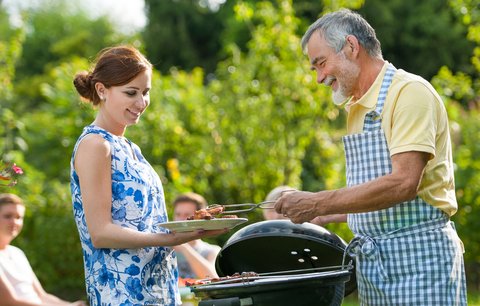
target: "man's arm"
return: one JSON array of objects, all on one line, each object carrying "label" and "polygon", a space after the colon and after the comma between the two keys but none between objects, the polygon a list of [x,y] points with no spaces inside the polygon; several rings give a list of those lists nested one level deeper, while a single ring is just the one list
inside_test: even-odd
[{"label": "man's arm", "polygon": [[431,155],[424,152],[411,151],[392,155],[392,171],[391,173],[368,182],[358,185],[330,191],[322,191],[314,193],[300,191],[287,193],[280,198],[275,205],[276,211],[289,217],[295,223],[300,223],[312,220],[318,216],[375,211],[391,207],[395,204],[414,199],[416,197],[425,167]]}]

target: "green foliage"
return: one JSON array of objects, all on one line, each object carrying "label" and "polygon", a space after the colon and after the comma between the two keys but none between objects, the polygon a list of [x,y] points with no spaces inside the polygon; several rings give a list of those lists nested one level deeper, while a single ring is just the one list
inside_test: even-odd
[{"label": "green foliage", "polygon": [[13,78],[15,74],[15,65],[22,51],[22,46],[24,35],[24,30],[11,28],[8,23],[3,23],[4,20],[7,20],[5,12],[0,7],[0,31],[5,35],[3,40],[0,40],[0,64],[2,68],[0,71],[0,160],[9,161],[13,160],[12,151],[19,149],[25,149],[26,145],[24,141],[19,135],[19,131],[23,130],[24,126],[22,121],[18,117],[16,113],[10,109],[14,103],[14,93]]},{"label": "green foliage", "polygon": [[359,9],[364,4],[365,0],[324,0],[323,3],[325,7],[324,12],[329,12],[337,10],[342,8]]},{"label": "green foliage", "polygon": [[477,157],[480,152],[480,124],[478,120],[479,112],[478,96],[479,84],[478,74],[480,70],[480,66],[475,65],[478,61],[479,44],[480,40],[478,36],[474,35],[480,27],[480,15],[476,1],[464,0],[451,0],[450,3],[454,10],[462,19],[469,28],[469,37],[476,45],[471,59],[472,65],[476,70],[474,77],[461,72],[454,74],[447,67],[443,67],[432,82],[447,103],[447,109],[449,116],[454,146],[454,152],[456,188],[459,210],[453,218],[457,226],[459,234],[465,245],[465,258],[468,284],[477,291],[480,287],[480,242],[477,237],[480,227],[476,217],[480,212],[480,178],[479,174],[480,164]]},{"label": "green foliage", "polygon": [[223,26],[219,15],[207,8],[200,5],[198,0],[165,0],[161,1],[151,0],[145,0],[148,14],[148,24],[143,34],[144,41],[148,42],[146,50],[147,55],[157,69],[164,73],[168,72],[171,67],[175,66],[181,69],[190,70],[195,67],[200,66],[210,72],[214,70],[217,61],[219,60],[218,55],[221,48],[219,38],[221,31],[219,31]]},{"label": "green foliage", "polygon": [[364,6],[358,10],[373,26],[381,42],[384,58],[392,63],[397,67],[420,75],[429,80],[437,73],[440,67],[444,65],[455,71],[463,71],[467,73],[472,73],[469,61],[469,55],[473,48],[473,44],[464,38],[468,30],[453,13],[448,4],[448,0],[391,0],[387,1],[379,0],[366,0]]},{"label": "green foliage", "polygon": [[112,25],[105,16],[92,20],[88,14],[77,7],[74,2],[40,0],[39,5],[23,12],[24,29],[27,29],[22,46],[23,51],[16,64],[15,93],[22,102],[14,106],[15,110],[21,113],[33,110],[40,106],[45,105],[41,88],[42,84],[49,82],[48,71],[65,62],[72,60],[76,57],[92,60],[96,53],[105,47],[121,43],[136,43],[136,37],[127,37],[116,32]]},{"label": "green foliage", "polygon": [[[299,188],[310,187],[312,191],[321,186],[339,187],[344,177],[338,175],[343,163],[343,156],[337,143],[339,133],[333,132],[334,140],[325,132],[333,126],[343,126],[344,118],[330,102],[330,95],[327,89],[317,86],[314,82],[313,74],[308,71],[308,62],[301,52],[298,34],[299,20],[295,17],[290,1],[280,1],[275,5],[268,2],[259,2],[255,6],[240,1],[235,8],[237,19],[249,24],[258,24],[250,34],[251,39],[245,54],[237,45],[231,44],[228,59],[219,64],[215,76],[208,85],[204,85],[205,77],[201,69],[195,69],[190,73],[172,69],[169,75],[154,75],[151,97],[152,103],[138,126],[129,130],[127,134],[139,144],[147,158],[161,174],[165,185],[167,202],[179,192],[193,190],[205,195],[209,202],[222,203],[261,201],[272,188],[282,184],[288,184]],[[254,222],[261,219],[260,212],[249,216]],[[312,168],[303,168],[302,163]],[[306,180],[300,180],[301,173]]]},{"label": "green foliage", "polygon": [[220,64],[217,73],[218,80],[213,82],[211,87],[218,98],[218,108],[220,112],[231,113],[232,121],[227,121],[228,116],[223,116],[221,124],[222,134],[235,135],[236,143],[224,142],[222,146],[235,161],[234,168],[243,170],[236,179],[239,185],[247,177],[248,183],[244,183],[242,192],[244,197],[260,200],[269,190],[277,185],[284,184],[300,187],[299,175],[301,171],[301,161],[304,157],[307,146],[314,141],[317,131],[321,131],[332,120],[337,118],[338,114],[331,104],[328,92],[314,83],[313,75],[307,71],[308,61],[303,57],[299,44],[299,39],[296,33],[299,22],[294,16],[290,1],[279,1],[278,10],[268,2],[259,3],[250,9],[246,4],[239,4],[237,10],[239,16],[249,22],[249,12],[255,12],[255,17],[260,21],[252,35],[252,39],[248,45],[248,51],[245,55],[233,47],[230,59]]},{"label": "green foliage", "polygon": [[[93,109],[84,104],[81,104],[72,82],[73,76],[79,71],[88,69],[88,63],[84,60],[75,59],[61,64],[46,74],[46,78],[50,79],[49,83],[40,83],[41,98],[46,102],[34,110],[23,115],[26,126],[26,130],[23,136],[31,148],[25,154],[26,158],[30,163],[43,171],[48,177],[52,177],[64,182],[70,180],[69,165],[74,143],[85,125],[93,121],[94,116]],[[41,155],[37,152],[46,152]],[[56,148],[53,152],[50,148]]]},{"label": "green foliage", "polygon": [[[226,1],[230,12],[220,10],[218,15],[186,1],[146,2],[151,11],[151,29],[144,33],[145,45],[138,43],[138,37],[125,37],[116,33],[106,19],[91,20],[83,13],[74,13],[64,1],[50,2],[46,9],[27,11],[26,27],[15,29],[5,22],[0,8],[0,62],[7,68],[0,70],[0,153],[23,167],[25,174],[13,191],[21,195],[28,205],[24,231],[14,242],[23,248],[46,289],[73,298],[81,297],[84,289],[81,250],[72,216],[69,191],[69,163],[74,143],[84,126],[93,120],[94,110],[81,102],[71,82],[75,73],[87,69],[97,51],[108,45],[130,42],[146,50],[158,70],[154,71],[150,106],[138,125],[128,129],[127,136],[137,143],[162,179],[168,204],[180,192],[192,190],[204,194],[209,202],[226,203],[261,201],[272,188],[285,184],[308,191],[339,188],[345,185],[343,152],[340,139],[345,129],[345,114],[332,104],[329,89],[318,86],[298,43],[306,26],[317,17],[321,9],[334,10],[340,1]],[[439,12],[437,20],[430,21],[432,12],[425,4],[411,3],[412,8],[405,8],[397,1],[385,2],[365,1],[367,17],[375,25],[390,60],[392,40],[401,34],[401,42],[432,57],[431,44],[415,44],[408,33],[427,34],[437,46],[457,48],[452,59],[437,55],[446,64],[432,81],[446,100],[455,144],[456,178],[459,211],[454,218],[467,250],[465,258],[468,264],[479,262],[480,245],[474,234],[478,231],[475,218],[480,208],[478,178],[479,129],[477,117],[479,50],[472,52],[472,64],[460,72],[463,52],[470,52],[468,46],[456,40],[463,30],[454,25],[448,30],[445,25],[453,21],[440,5],[434,6]],[[478,11],[473,1],[451,0],[469,29],[469,38],[478,45]],[[156,30],[153,9],[163,9],[168,27]],[[345,225],[332,224],[327,227],[348,241],[352,236]],[[417,57],[404,53],[392,62],[399,61],[414,64]],[[345,0],[342,4],[358,9],[363,0]],[[248,215],[251,223],[261,219],[260,210]],[[176,60],[157,52],[165,49],[178,55]],[[203,46],[205,35],[213,37],[217,42]],[[222,245],[229,234],[212,240]],[[408,10],[422,8],[421,18]],[[428,65],[416,62],[414,71]],[[458,104],[471,106],[469,113]],[[221,29],[213,28],[221,18]],[[196,13],[183,11],[193,7]],[[425,24],[432,25],[430,30],[424,29]],[[200,32],[202,39],[192,38]],[[301,10],[300,16],[293,8]]]},{"label": "green foliage", "polygon": [[[194,189],[217,202],[248,201],[260,201],[275,185],[286,184],[301,187],[299,176],[302,170],[301,164],[308,146],[315,141],[320,147],[325,138],[317,136],[317,131],[326,130],[331,121],[340,118],[337,110],[331,105],[328,91],[314,84],[312,74],[307,71],[308,61],[303,57],[296,33],[299,21],[295,18],[290,1],[279,1],[279,11],[269,2],[260,2],[254,8],[245,3],[239,3],[236,9],[239,18],[249,22],[255,12],[256,23],[262,24],[252,31],[248,51],[245,55],[235,46],[231,46],[231,56],[217,67],[216,78],[207,85],[203,85],[204,74],[199,70],[194,70],[190,75],[173,69],[170,76],[161,76],[160,81],[153,86],[152,97],[153,102],[139,127],[141,130],[152,128],[159,130],[151,140],[144,132],[137,140],[150,160],[167,170],[167,178],[180,189]],[[175,180],[167,164],[168,160],[175,160],[181,176]],[[327,146],[338,149],[331,145],[332,141],[328,138]],[[327,173],[335,175],[335,171],[328,172],[328,167],[323,167]],[[129,134],[135,139],[139,131]],[[332,157],[339,154],[330,153]]]},{"label": "green foliage", "polygon": [[60,61],[65,61],[75,55],[87,58],[96,53],[100,49],[123,40],[125,38],[116,33],[106,16],[93,20],[87,14],[71,4],[65,1],[51,1],[43,0],[39,6],[24,12],[24,20],[27,24],[29,30],[24,43],[24,51],[17,67],[17,74],[20,76],[29,76],[37,74],[42,74],[46,69],[55,65]]}]

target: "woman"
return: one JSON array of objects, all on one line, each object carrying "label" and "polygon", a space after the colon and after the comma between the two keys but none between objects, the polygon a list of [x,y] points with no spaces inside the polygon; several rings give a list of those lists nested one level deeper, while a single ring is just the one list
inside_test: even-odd
[{"label": "woman", "polygon": [[178,275],[175,255],[171,247],[204,237],[222,234],[225,230],[172,233],[155,225],[167,221],[167,214],[162,184],[157,174],[142,155],[139,147],[123,136],[127,127],[136,124],[149,104],[149,93],[151,86],[152,66],[146,58],[133,47],[121,46],[104,49],[99,55],[94,68],[91,72],[81,72],[75,76],[74,85],[81,96],[99,109],[92,124],[85,127],[75,146],[71,162],[71,189],[75,220],[78,228],[83,250],[87,294],[90,305],[177,305],[181,303],[177,283]]},{"label": "woman", "polygon": [[0,298],[1,296],[0,305],[16,305],[20,306],[37,305],[70,305],[83,306],[86,304],[82,301],[78,301],[73,303],[62,300],[55,296],[46,292],[43,288],[31,267],[27,258],[22,250],[14,246],[9,243],[18,236],[22,230],[25,211],[25,207],[21,198],[13,194],[0,194]]}]

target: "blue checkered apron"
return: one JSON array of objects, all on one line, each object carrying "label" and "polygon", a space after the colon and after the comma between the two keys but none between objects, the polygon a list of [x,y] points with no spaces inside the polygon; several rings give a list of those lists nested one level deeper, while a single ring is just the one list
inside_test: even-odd
[{"label": "blue checkered apron", "polygon": [[[466,305],[466,285],[463,261],[463,246],[448,216],[440,210],[428,204],[417,196],[414,200],[400,203],[390,208],[366,213],[348,214],[348,223],[355,236],[349,244],[346,251],[356,258],[356,272],[360,304],[369,306],[432,305],[439,306]],[[390,173],[392,169],[390,155],[384,133],[381,127],[381,116],[387,92],[396,69],[390,65],[384,77],[375,110],[367,114],[364,123],[363,133],[345,136],[343,140],[346,154],[347,176],[347,186],[361,184]]]}]

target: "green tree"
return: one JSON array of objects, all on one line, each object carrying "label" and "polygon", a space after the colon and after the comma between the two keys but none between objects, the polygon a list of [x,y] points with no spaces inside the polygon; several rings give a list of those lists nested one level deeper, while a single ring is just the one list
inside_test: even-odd
[{"label": "green tree", "polygon": [[[88,68],[87,60],[79,61],[74,55],[87,57],[86,52],[92,52],[92,56],[100,49],[105,47],[104,43],[113,44],[114,39],[109,40],[108,36],[94,36],[113,31],[110,23],[94,22],[81,12],[77,15],[69,11],[62,10],[63,5],[45,3],[44,10],[31,10],[24,13],[25,18],[23,26],[17,28],[12,26],[4,9],[0,6],[0,60],[2,67],[0,75],[0,158],[17,163],[25,172],[16,187],[8,191],[21,195],[27,205],[27,212],[23,233],[13,242],[25,251],[37,275],[46,289],[65,298],[76,299],[85,296],[81,249],[72,216],[70,196],[68,186],[68,172],[71,149],[69,145],[78,135],[80,128],[74,129],[84,123],[79,121],[88,118],[93,113],[71,105],[72,101],[78,102],[78,98],[74,93],[72,83],[73,74],[77,71]],[[87,40],[77,39],[78,29],[87,28],[81,36],[87,32]],[[123,35],[116,35],[116,39],[120,39]]]},{"label": "green tree", "polygon": [[465,38],[468,29],[461,23],[448,4],[449,0],[426,0],[422,1],[410,0],[392,0],[388,1],[376,0],[366,0],[364,5],[358,10],[370,23],[375,29],[381,43],[384,57],[398,67],[420,75],[429,80],[435,75],[442,66],[447,66],[454,71],[462,71],[472,74],[469,58],[474,45]]},{"label": "green tree", "polygon": [[[203,86],[204,75],[202,69],[198,68],[189,73],[173,69],[169,75],[161,75],[153,86],[151,106],[138,128],[131,129],[128,134],[136,139],[145,154],[164,177],[167,191],[194,190],[203,194],[211,201],[219,203],[228,203],[244,201],[261,201],[274,186],[287,184],[301,188],[337,187],[342,185],[343,177],[338,175],[344,160],[337,142],[342,133],[336,131],[342,124],[344,118],[330,101],[329,90],[314,83],[314,75],[308,71],[308,62],[302,54],[297,33],[300,21],[296,18],[290,1],[279,1],[273,4],[269,2],[259,2],[252,5],[247,2],[238,2],[235,7],[237,20],[250,24],[258,24],[252,30],[246,53],[234,44],[230,45],[228,58],[220,63],[215,73],[216,78]],[[312,167],[310,177],[301,165]],[[260,216],[259,212],[251,218],[258,220]],[[305,183],[300,179],[303,172]],[[144,133],[154,129],[155,133]],[[310,154],[307,161],[306,152]]]},{"label": "green tree", "polygon": [[201,67],[210,72],[214,70],[219,58],[219,50],[221,49],[219,37],[223,27],[222,22],[217,13],[211,10],[207,6],[202,6],[198,0],[166,0],[162,1],[146,0],[145,2],[147,10],[148,23],[143,33],[143,38],[146,43],[146,51],[148,56],[157,69],[164,73],[168,72],[171,67],[178,67],[179,69],[190,70],[197,66]]},{"label": "green tree", "polygon": [[13,151],[26,148],[25,142],[19,135],[19,131],[23,130],[24,126],[23,122],[19,120],[18,115],[12,111],[11,107],[15,104],[14,95],[14,86],[13,81],[15,74],[15,66],[22,52],[22,44],[24,40],[24,29],[12,27],[8,21],[8,15],[0,6],[0,33],[2,33],[2,39],[0,39],[0,64],[2,68],[0,71],[0,161],[11,161],[13,158]]},{"label": "green tree", "polygon": [[[144,46],[137,38],[117,34],[108,22],[90,20],[87,16],[59,8],[28,11],[24,29],[16,29],[5,23],[6,18],[0,18],[0,59],[8,70],[0,70],[1,109],[0,144],[4,152],[8,151],[12,159],[24,167],[26,173],[15,189],[29,204],[24,234],[15,241],[26,251],[46,288],[58,293],[80,292],[84,290],[80,248],[72,216],[69,194],[69,163],[74,144],[83,126],[93,121],[94,111],[89,106],[82,104],[72,85],[73,76],[77,71],[89,68],[90,62],[99,50],[108,45],[130,42],[147,51],[155,66],[150,105],[139,124],[128,129],[127,136],[138,144],[147,158],[160,175],[166,192],[167,204],[179,192],[191,190],[204,194],[209,201],[221,203],[260,201],[275,186],[285,184],[311,191],[344,186],[344,156],[339,141],[345,130],[345,114],[332,104],[329,89],[315,84],[315,75],[308,71],[308,62],[300,49],[299,40],[305,29],[321,12],[336,9],[341,4],[358,10],[363,1],[279,1],[228,1],[217,13],[223,28],[211,30],[202,26],[203,14],[214,18],[213,12],[203,13],[204,8],[180,4],[178,8],[199,10],[199,16],[187,20],[194,20],[199,29],[191,30],[188,35],[208,34],[216,40],[213,48],[209,43],[187,66],[178,58],[160,68],[161,58],[155,59],[149,45],[173,47],[170,51],[180,53],[192,42],[203,44],[194,39],[182,45],[175,42],[179,35],[160,41],[163,31],[149,37]],[[472,64],[462,73],[443,67],[433,83],[445,97],[454,132],[457,185],[460,210],[454,217],[467,250],[465,258],[469,267],[477,267],[480,246],[476,237],[475,216],[480,206],[476,189],[479,181],[476,157],[479,130],[477,118],[479,51],[472,52]],[[376,14],[365,12],[369,20],[387,20],[376,27],[380,35],[393,36],[407,23],[387,22],[392,14],[392,7],[403,12],[398,1],[393,1],[389,7],[384,3],[378,5]],[[478,13],[475,2],[466,0],[451,0],[459,14],[451,22],[463,18],[470,29],[468,38],[478,46]],[[344,225],[328,225],[348,241],[350,234]],[[442,33],[447,18],[441,13],[438,22]],[[251,222],[261,219],[258,211],[247,215]],[[172,9],[175,2],[165,1],[165,10]],[[178,25],[167,16],[165,21],[173,27]],[[221,244],[229,237],[225,234],[216,241]],[[177,13],[184,18],[193,13]],[[471,107],[467,113],[460,104]],[[385,57],[398,64],[386,52]]]},{"label": "green tree", "polygon": [[135,43],[136,37],[127,37],[117,32],[105,16],[93,19],[85,12],[73,3],[64,0],[58,1],[40,0],[38,5],[22,12],[24,28],[27,29],[23,46],[23,51],[16,65],[15,93],[22,102],[15,105],[15,111],[21,113],[35,109],[43,105],[45,101],[42,97],[40,85],[45,82],[48,75],[48,71],[63,62],[71,60],[76,57],[88,58],[92,60],[94,55],[102,48],[123,42]]},{"label": "green tree", "polygon": [[480,154],[480,125],[478,118],[480,109],[479,104],[480,81],[479,77],[480,69],[480,11],[476,0],[451,0],[450,4],[453,10],[468,28],[467,38],[476,45],[471,56],[471,67],[475,70],[474,74],[462,72],[453,73],[449,67],[444,66],[433,80],[434,85],[442,95],[447,102],[447,108],[450,120],[454,143],[454,152],[456,187],[459,210],[453,218],[457,225],[459,234],[465,245],[465,258],[467,274],[467,281],[470,287],[480,291],[480,242],[477,234],[480,230],[479,224],[476,217],[480,214],[480,174],[480,164],[478,160],[478,154]]},{"label": "green tree", "polygon": [[[25,123],[21,136],[24,141],[25,158],[38,169],[42,169],[48,177],[56,177],[62,180],[68,179],[69,174],[67,169],[71,152],[71,144],[82,121],[89,114],[85,110],[70,108],[64,109],[59,106],[66,105],[71,106],[71,102],[76,96],[71,82],[75,71],[68,71],[68,76],[64,70],[67,62],[78,63],[78,58],[82,58],[92,61],[99,50],[109,46],[124,43],[138,44],[138,39],[135,35],[131,37],[118,33],[105,16],[95,19],[91,19],[86,12],[81,10],[68,1],[54,1],[42,0],[39,5],[22,12],[24,25],[22,29],[28,29],[21,42],[22,51],[15,63],[15,77],[11,80],[16,84],[12,92],[15,96],[8,108],[18,118],[20,114],[24,114],[24,120],[17,120]],[[63,81],[59,88],[55,88],[50,85],[57,82],[59,78]],[[83,69],[89,69],[89,64],[82,64]],[[55,129],[49,129],[44,127],[54,124]],[[57,96],[51,100],[49,96]]]},{"label": "green tree", "polygon": [[[255,27],[262,22],[253,18],[247,20],[238,18],[238,3],[244,3],[254,6],[258,1],[254,0],[232,1],[226,1],[214,9],[207,5],[208,1],[202,0],[169,0],[163,1],[145,0],[148,22],[142,34],[146,47],[147,55],[161,72],[168,73],[171,67],[189,71],[196,67],[201,67],[205,72],[207,80],[211,78],[211,74],[215,72],[218,63],[229,57],[228,45],[235,44],[241,51],[247,51],[247,44]],[[334,9],[343,6],[357,8],[364,2],[361,0],[325,1],[315,0],[297,0],[292,3],[298,17],[304,26],[316,18],[323,9]],[[278,9],[279,1],[270,1]],[[303,30],[303,26],[297,29],[298,35]]]}]

